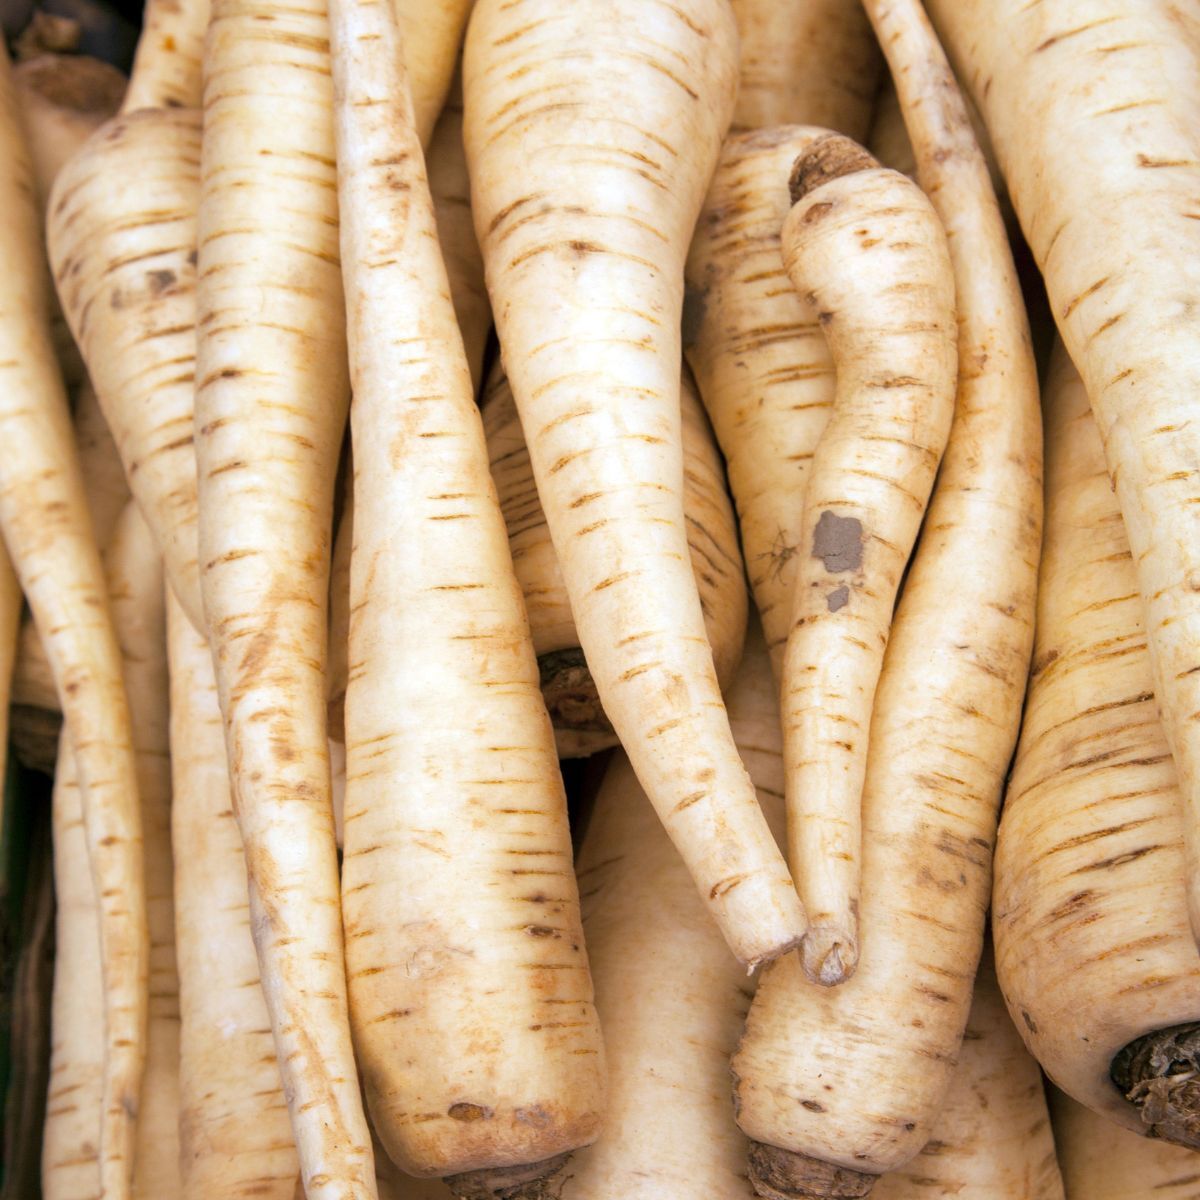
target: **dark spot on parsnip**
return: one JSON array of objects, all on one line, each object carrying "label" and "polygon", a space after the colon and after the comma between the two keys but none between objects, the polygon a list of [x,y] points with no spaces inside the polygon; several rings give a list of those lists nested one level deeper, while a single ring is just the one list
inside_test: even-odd
[{"label": "dark spot on parsnip", "polygon": [[1030,1032],[1036,1035],[1039,1031],[1036,1023],[1027,1011],[1022,1008],[1021,1015],[1023,1020]]},{"label": "dark spot on parsnip", "polygon": [[815,1200],[822,1198],[834,1200],[860,1200],[869,1195],[878,1176],[825,1162],[811,1157],[759,1142],[751,1142],[748,1157],[749,1177],[756,1194],[766,1200]]},{"label": "dark spot on parsnip", "polygon": [[177,278],[173,270],[165,269],[158,269],[147,272],[147,280],[151,293],[155,296],[159,295],[174,284]]},{"label": "dark spot on parsnip", "polygon": [[467,1102],[457,1102],[449,1107],[448,1114],[452,1119],[463,1122],[473,1122],[490,1119],[494,1114],[493,1110],[489,1107]]},{"label": "dark spot on parsnip", "polygon": [[814,532],[812,556],[821,560],[827,572],[833,574],[860,570],[862,566],[862,524],[857,518],[839,516],[827,509],[821,514]]},{"label": "dark spot on parsnip", "polygon": [[861,146],[849,138],[839,134],[829,134],[816,139],[809,148],[796,158],[789,179],[789,193],[793,204],[832,180],[854,173],[879,167],[879,163]]},{"label": "dark spot on parsnip", "polygon": [[1192,1023],[1154,1031],[1134,1040],[1115,1055],[1110,1066],[1110,1077],[1113,1083],[1137,1109],[1149,1135],[1194,1149],[1200,1149],[1200,1024]]}]

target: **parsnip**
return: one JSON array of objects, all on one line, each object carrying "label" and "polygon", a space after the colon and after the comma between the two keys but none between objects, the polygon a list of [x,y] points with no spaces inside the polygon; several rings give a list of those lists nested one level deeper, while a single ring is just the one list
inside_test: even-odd
[{"label": "parsnip", "polygon": [[436,124],[446,102],[468,19],[475,0],[395,0],[397,19],[404,34],[405,58],[418,133],[422,146],[428,146]]},{"label": "parsnip", "polygon": [[734,101],[736,33],[728,5],[711,0],[646,5],[628,0],[584,0],[565,6],[546,0],[479,0],[469,28],[464,55],[465,138],[474,209],[501,345],[583,649],[601,701],[644,786],[737,958],[751,966],[787,951],[804,932],[804,916],[782,856],[772,840],[730,735],[687,554],[678,391],[683,264],[686,248]]},{"label": "parsnip", "polygon": [[836,130],[862,142],[868,133],[880,71],[879,53],[860,5],[852,0],[732,0],[740,37],[740,87],[732,126],[736,130],[804,123]]},{"label": "parsnip", "polygon": [[929,7],[962,77],[980,105],[1026,236],[1042,271],[1057,325],[1088,389],[1134,556],[1159,704],[1179,775],[1186,818],[1187,887],[1193,932],[1200,936],[1200,621],[1196,462],[1200,456],[1200,436],[1183,399],[1194,392],[1198,376],[1193,305],[1200,282],[1200,239],[1194,199],[1200,176],[1200,84],[1197,69],[1200,23],[1194,8],[1165,0],[1129,5],[1116,0],[1067,0],[1051,5],[1015,0],[932,0]]},{"label": "parsnip", "polygon": [[807,976],[826,985],[840,983],[854,971],[858,956],[857,914],[860,888],[861,796],[867,763],[870,718],[899,585],[916,539],[950,429],[956,384],[954,280],[943,226],[923,193],[904,176],[882,168],[850,139],[831,134],[815,141],[797,160],[790,183],[794,203],[783,225],[784,264],[795,287],[813,300],[837,369],[836,402],[811,463],[800,524],[801,551],[781,683],[788,807],[788,851],[810,924],[800,951]]},{"label": "parsnip", "polygon": [[[601,1140],[576,1156],[562,1200],[657,1200],[669,1196],[703,1196],[711,1200],[741,1200],[754,1195],[745,1175],[746,1144],[729,1113],[728,1059],[738,1037],[752,991],[706,915],[686,871],[642,794],[627,758],[618,753],[606,771],[578,863],[585,927],[609,1063],[612,1113]],[[769,820],[783,833],[783,777],[777,695],[761,632],[755,627],[747,638],[746,654],[727,698],[731,726]]]},{"label": "parsnip", "polygon": [[441,1175],[461,1197],[543,1197],[571,1151],[595,1139],[606,1092],[601,1043],[580,923],[565,799],[521,596],[512,566],[467,362],[449,291],[404,68],[408,50],[391,7],[366,0],[332,0],[330,15],[336,95],[338,190],[353,391],[354,517],[346,722],[346,812],[342,894],[352,1029],[375,1129],[392,1159],[413,1175]]},{"label": "parsnip", "polygon": [[1200,1028],[1200,958],[1189,932],[1184,879],[1183,819],[1178,780],[1160,721],[1128,537],[1104,461],[1101,440],[1079,378],[1060,348],[1046,388],[1047,511],[1033,671],[1022,730],[997,842],[993,915],[998,977],[1017,1028],[1052,1080],[1072,1097],[1126,1127],[1200,1146],[1200,1105],[1195,1098],[1196,1029]]},{"label": "parsnip", "polygon": [[[562,576],[533,478],[529,454],[506,376],[498,363],[485,390],[482,409],[490,463],[507,526],[514,567],[523,593],[540,670],[542,689],[554,723],[560,757],[588,755],[618,743],[603,711],[581,650]],[[746,622],[747,600],[736,524],[725,488],[723,467],[689,373],[685,366],[681,386],[684,469],[684,505],[690,557],[718,679],[723,689],[731,683],[741,657]]]},{"label": "parsnip", "polygon": [[195,420],[202,594],[225,724],[235,810],[245,848],[253,931],[308,1200],[364,1200],[376,1192],[371,1147],[351,1048],[326,726],[325,661],[333,494],[348,400],[344,305],[341,288],[327,12],[321,0],[298,4],[218,0],[206,42],[197,304]]},{"label": "parsnip", "polygon": [[208,642],[195,631],[173,597],[168,606],[170,681],[170,735],[173,796],[172,837],[175,850],[175,902],[181,1021],[179,1125],[181,1200],[293,1200],[298,1163],[252,937],[245,862],[232,804],[220,710]]}]

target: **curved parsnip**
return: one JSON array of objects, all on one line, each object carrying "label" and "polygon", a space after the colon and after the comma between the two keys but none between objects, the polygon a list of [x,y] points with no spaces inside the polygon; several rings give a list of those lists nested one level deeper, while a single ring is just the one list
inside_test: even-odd
[{"label": "curved parsnip", "polygon": [[168,603],[170,686],[170,736],[173,801],[171,819],[175,858],[175,902],[180,1005],[179,1120],[181,1200],[294,1200],[298,1163],[251,933],[245,860],[231,800],[222,722],[208,642],[194,630],[173,596]]},{"label": "curved parsnip", "polygon": [[[746,1143],[730,1113],[728,1058],[738,1038],[752,990],[704,911],[685,868],[653,814],[624,755],[617,754],[605,774],[578,863],[586,934],[609,1063],[611,1114],[601,1139],[575,1157],[561,1200],[661,1200],[669,1196],[702,1196],[709,1200],[743,1200],[754,1195],[745,1174]],[[731,726],[769,820],[783,834],[782,761],[776,690],[761,633],[755,628],[747,637],[746,654],[727,697]]]},{"label": "curved parsnip", "polygon": [[733,120],[733,129],[751,129],[801,123],[825,127],[863,141],[870,126],[880,70],[878,49],[860,4],[853,0],[732,0],[740,37],[740,85]]},{"label": "curved parsnip", "polygon": [[1195,1151],[1156,1139],[1142,1137],[1120,1128],[1051,1086],[1048,1097],[1057,1152],[1067,1200],[1143,1200],[1148,1196],[1156,1200],[1200,1200],[1200,1168]]},{"label": "curved parsnip", "polygon": [[605,1087],[601,1040],[580,922],[565,798],[532,647],[445,272],[405,74],[403,38],[390,6],[365,0],[332,0],[331,31],[336,89],[338,183],[353,392],[354,518],[346,727],[347,764],[343,901],[351,1021],[374,1127],[391,1157],[410,1174],[443,1176],[462,1197],[541,1197],[571,1151],[593,1140],[599,1130]]},{"label": "curved parsnip", "polygon": [[750,966],[783,953],[804,933],[804,916],[784,862],[767,828],[728,728],[687,552],[682,500],[679,376],[683,260],[731,110],[736,86],[736,30],[727,4],[704,0],[648,5],[632,0],[584,0],[564,6],[552,0],[479,0],[469,28],[464,56],[465,136],[475,217],[503,353],[584,652],[606,713],[736,957]]},{"label": "curved parsnip", "polygon": [[829,135],[818,139],[798,158],[790,181],[793,203],[781,233],[784,262],[794,286],[814,302],[838,372],[835,405],[811,462],[800,523],[792,616],[781,681],[788,805],[788,850],[810,924],[801,949],[804,970],[812,980],[831,986],[849,977],[857,964],[861,844],[861,799],[868,758],[868,729],[898,589],[924,514],[953,416],[956,373],[954,282],[943,226],[924,194],[904,176],[882,168],[850,139]]},{"label": "curved parsnip", "polygon": [[106,1058],[101,1136],[101,1186],[106,1200],[129,1197],[138,1096],[145,1056],[148,940],[136,776],[119,652],[107,608],[103,570],[92,538],[64,390],[46,326],[47,303],[32,171],[20,134],[8,60],[0,53],[0,139],[5,167],[0,174],[0,209],[5,215],[0,242],[6,277],[0,293],[0,442],[21,452],[4,455],[0,468],[0,528],[47,650],[75,750],[81,780],[91,874],[98,904],[104,981]]},{"label": "curved parsnip", "polygon": [[361,1200],[375,1193],[372,1153],[350,1040],[327,735],[324,671],[333,495],[348,398],[339,246],[327,13],[321,0],[276,5],[273,0],[218,0],[206,43],[197,304],[195,427],[199,490],[199,539],[204,605],[224,717],[234,801],[246,854],[254,936],[308,1200]]},{"label": "curved parsnip", "polygon": [[1200,1147],[1200,1108],[1191,1079],[1200,1061],[1195,1044],[1200,1026],[1200,958],[1189,932],[1184,879],[1183,823],[1178,781],[1156,703],[1129,540],[1106,469],[1101,442],[1081,381],[1060,348],[1046,388],[1047,510],[1033,671],[1019,744],[997,842],[993,918],[998,976],[1018,1030],[1053,1081],[1075,1099],[1124,1126]]},{"label": "curved parsnip", "polygon": [[725,142],[693,239],[687,262],[683,331],[685,350],[727,465],[730,488],[735,499],[747,570],[777,677],[790,625],[803,497],[812,455],[830,414],[835,392],[834,369],[814,305],[791,285],[781,258],[780,231],[791,204],[786,178],[797,156],[823,131],[790,126],[732,135]]},{"label": "curved parsnip", "polygon": [[[975,984],[971,1010],[951,1085],[929,1141],[905,1168],[885,1174],[871,1193],[874,1200],[1064,1200],[1063,1180],[1059,1171],[1040,1070],[1023,1045],[1006,1010],[996,980],[990,954],[985,954]],[[1086,1200],[1099,1200],[1089,1192]]]},{"label": "curved parsnip", "polygon": [[[554,724],[559,753],[563,757],[587,755],[619,743],[602,708],[581,650],[562,576],[535,485],[528,450],[510,389],[501,365],[495,365],[481,404],[491,469],[507,525],[514,567],[523,593],[540,670],[542,690]],[[689,372],[685,366],[681,383],[681,416],[684,463],[684,503],[689,550],[717,676],[723,689],[730,685],[740,661],[746,622],[747,601],[737,527],[726,490],[723,466]]]},{"label": "curved parsnip", "polygon": [[983,112],[1021,224],[1044,277],[1056,322],[1090,396],[1134,556],[1159,704],[1179,775],[1186,816],[1187,888],[1193,933],[1200,938],[1200,518],[1197,462],[1200,457],[1200,433],[1187,402],[1200,382],[1195,300],[1200,281],[1200,234],[1194,200],[1200,180],[1200,25],[1193,7],[1162,0],[1130,5],[1114,0],[1071,0],[1049,5],[1016,0],[932,0],[929,8],[957,65]]},{"label": "curved parsnip", "polygon": [[762,980],[734,1066],[739,1122],[752,1137],[794,1155],[757,1149],[756,1161],[787,1169],[778,1183],[800,1182],[799,1194],[827,1195],[839,1176],[828,1165],[849,1169],[847,1185],[864,1193],[875,1173],[900,1167],[927,1141],[947,1086],[967,1015],[989,897],[991,856],[1001,793],[1018,726],[1031,648],[1038,548],[1041,534],[1040,414],[1023,304],[995,199],[953,90],[943,87],[932,46],[921,40],[894,44],[915,95],[914,139],[944,220],[955,273],[961,362],[955,418],[918,548],[896,613],[876,697],[863,802],[862,954],[856,976],[830,993],[805,981],[794,957],[772,969]]}]

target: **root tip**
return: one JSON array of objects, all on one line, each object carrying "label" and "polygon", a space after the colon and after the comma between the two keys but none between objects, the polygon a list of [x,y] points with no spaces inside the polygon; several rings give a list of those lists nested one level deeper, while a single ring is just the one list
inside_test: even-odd
[{"label": "root tip", "polygon": [[560,1176],[570,1157],[569,1152],[537,1162],[506,1167],[485,1168],[445,1177],[444,1182],[453,1194],[461,1200],[557,1200]]},{"label": "root tip", "polygon": [[765,1200],[860,1200],[870,1194],[878,1176],[829,1163],[812,1157],[763,1143],[751,1142],[748,1159],[750,1180],[757,1196]]},{"label": "root tip", "polygon": [[1138,1110],[1148,1135],[1194,1149],[1200,1149],[1200,1024],[1186,1024],[1152,1032],[1133,1041],[1114,1056],[1110,1070],[1111,1080]]}]

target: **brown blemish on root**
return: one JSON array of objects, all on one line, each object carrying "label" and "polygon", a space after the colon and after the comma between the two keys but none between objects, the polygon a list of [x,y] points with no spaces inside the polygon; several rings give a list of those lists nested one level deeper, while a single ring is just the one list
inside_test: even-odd
[{"label": "brown blemish on root", "polygon": [[848,137],[837,134],[829,134],[816,139],[809,148],[796,158],[789,179],[790,197],[793,204],[825,184],[843,176],[880,167],[879,163],[868,151]]},{"label": "brown blemish on root", "polygon": [[1200,1024],[1190,1023],[1149,1033],[1132,1042],[1114,1056],[1110,1069],[1111,1080],[1139,1112],[1148,1134],[1193,1149],[1200,1149]]},{"label": "brown blemish on root", "polygon": [[467,1102],[456,1102],[449,1107],[448,1114],[454,1120],[471,1123],[482,1120],[490,1119],[494,1114],[493,1110],[489,1107]]},{"label": "brown blemish on root", "polygon": [[878,1176],[839,1166],[763,1143],[751,1142],[748,1157],[749,1177],[757,1195],[767,1200],[860,1200],[870,1193]]},{"label": "brown blemish on root", "polygon": [[612,734],[612,726],[602,708],[595,684],[581,649],[572,648],[544,653],[538,659],[541,690],[555,728]]},{"label": "brown blemish on root", "polygon": [[23,62],[18,69],[19,82],[52,105],[63,109],[92,114],[115,115],[123,97],[127,81],[122,73],[107,63],[84,55],[63,55],[48,53]]},{"label": "brown blemish on root", "polygon": [[812,557],[821,559],[827,572],[833,574],[860,570],[862,566],[862,523],[856,518],[839,516],[826,509],[821,515],[814,531]]},{"label": "brown blemish on root", "polygon": [[560,1174],[569,1160],[570,1154],[563,1154],[536,1163],[484,1169],[448,1176],[443,1180],[451,1191],[462,1200],[557,1200]]}]

